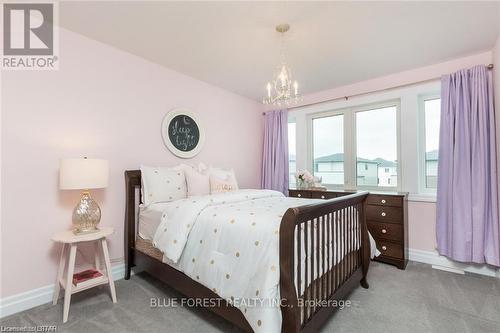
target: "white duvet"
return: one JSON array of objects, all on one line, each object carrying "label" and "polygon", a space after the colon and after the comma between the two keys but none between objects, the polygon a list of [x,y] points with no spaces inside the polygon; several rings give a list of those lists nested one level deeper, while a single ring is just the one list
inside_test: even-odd
[{"label": "white duvet", "polygon": [[[234,304],[241,310],[255,332],[281,332],[281,313],[277,301],[279,297],[279,228],[283,215],[288,208],[311,204],[317,200],[284,197],[283,193],[267,190],[240,190],[224,193],[177,200],[164,205],[161,222],[154,235],[153,245],[164,253],[163,261],[172,266],[211,289],[223,298],[234,300]],[[375,243],[370,236],[373,257],[376,253]],[[358,244],[359,240],[354,239],[354,244]],[[333,248],[339,248],[335,243]]]}]

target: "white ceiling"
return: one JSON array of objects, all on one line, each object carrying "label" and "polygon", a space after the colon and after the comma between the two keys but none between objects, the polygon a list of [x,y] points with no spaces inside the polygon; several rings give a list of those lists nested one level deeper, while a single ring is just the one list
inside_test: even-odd
[{"label": "white ceiling", "polygon": [[273,29],[278,23],[287,22],[292,26],[286,37],[287,58],[303,93],[318,91],[455,58],[491,49],[500,30],[500,2],[285,2],[88,2],[69,1],[60,3],[60,22],[63,27],[124,50],[188,75],[257,100],[265,93],[265,84],[271,77],[279,60],[279,34]]}]

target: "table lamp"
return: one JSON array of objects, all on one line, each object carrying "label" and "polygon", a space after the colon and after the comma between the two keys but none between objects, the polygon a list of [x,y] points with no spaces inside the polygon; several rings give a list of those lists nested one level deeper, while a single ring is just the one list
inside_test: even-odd
[{"label": "table lamp", "polygon": [[99,224],[101,216],[101,211],[96,201],[93,200],[89,191],[91,189],[105,188],[108,184],[108,161],[101,159],[90,159],[86,158],[79,158],[63,159],[60,161],[59,186],[61,190],[83,190],[81,200],[74,209],[72,215],[73,232],[76,234],[89,233],[98,231],[97,225]]}]

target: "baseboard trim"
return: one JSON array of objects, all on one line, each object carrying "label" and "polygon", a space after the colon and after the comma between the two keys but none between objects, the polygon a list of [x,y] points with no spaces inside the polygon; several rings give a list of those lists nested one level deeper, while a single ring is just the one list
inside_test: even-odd
[{"label": "baseboard trim", "polygon": [[[55,285],[53,284],[42,287],[0,299],[0,319],[10,315],[41,305],[48,303],[52,301]],[[116,281],[124,278],[125,274],[125,264],[120,264],[112,267],[111,269],[113,278]]]},{"label": "baseboard trim", "polygon": [[465,275],[465,271],[459,269],[448,267],[437,265],[431,265],[432,268],[435,269],[444,271],[448,272],[457,273],[455,274]]},{"label": "baseboard trim", "polygon": [[487,265],[471,264],[466,264],[453,261],[443,256],[439,255],[437,251],[426,251],[415,249],[409,249],[409,260],[428,264],[432,265],[433,268],[452,272],[460,274],[464,274],[466,272],[478,274],[492,277],[496,277],[500,278],[500,270]]}]

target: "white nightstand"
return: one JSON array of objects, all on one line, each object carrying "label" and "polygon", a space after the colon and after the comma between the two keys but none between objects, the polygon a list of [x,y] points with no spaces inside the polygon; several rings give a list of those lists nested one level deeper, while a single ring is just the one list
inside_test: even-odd
[{"label": "white nightstand", "polygon": [[[109,284],[112,300],[116,304],[116,294],[111,269],[109,254],[107,246],[106,237],[114,233],[114,229],[110,227],[103,227],[98,232],[80,235],[76,235],[70,230],[57,233],[51,238],[55,242],[62,243],[62,248],[60,258],[53,299],[53,305],[57,304],[60,288],[65,289],[63,317],[63,323],[67,322],[69,311],[71,296],[73,294],[103,284]],[[95,268],[102,273],[102,276],[98,277],[82,282],[76,286],[73,285],[73,278],[76,254],[78,244],[84,242],[95,242]],[[104,261],[105,271],[101,270],[101,250]],[[65,268],[66,261],[68,261],[66,277],[63,276]]]}]

